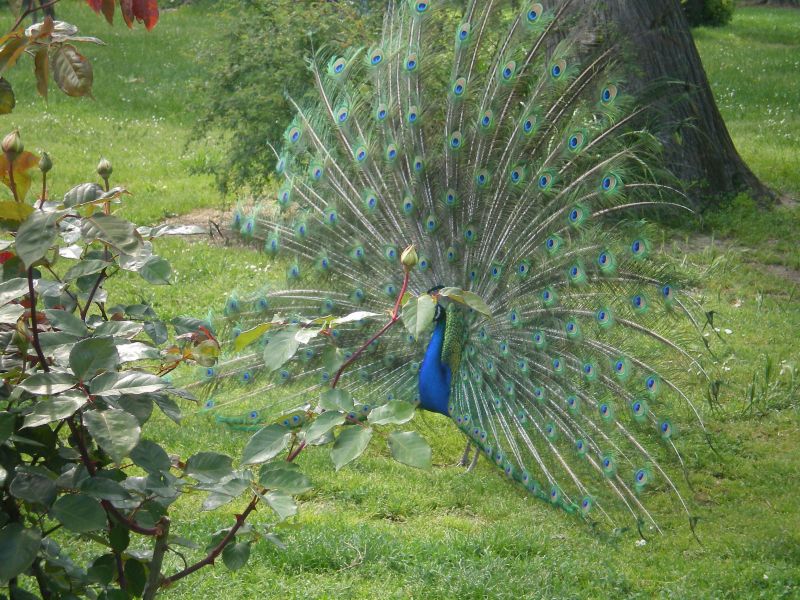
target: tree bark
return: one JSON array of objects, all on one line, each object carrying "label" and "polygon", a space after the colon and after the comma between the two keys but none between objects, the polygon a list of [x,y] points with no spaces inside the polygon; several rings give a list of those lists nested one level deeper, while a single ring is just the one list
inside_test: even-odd
[{"label": "tree bark", "polygon": [[719,200],[739,192],[748,192],[762,204],[774,202],[775,196],[752,172],[738,154],[716,104],[679,0],[608,0],[598,6],[597,0],[578,0],[579,8],[599,10],[599,16],[619,33],[625,47],[624,56],[636,61],[641,71],[628,78],[628,84],[634,89],[645,89],[655,81],[674,82],[666,86],[667,93],[657,103],[675,129],[675,134],[664,137],[666,163],[670,170],[684,182],[690,184],[689,195],[698,206],[715,198]]}]

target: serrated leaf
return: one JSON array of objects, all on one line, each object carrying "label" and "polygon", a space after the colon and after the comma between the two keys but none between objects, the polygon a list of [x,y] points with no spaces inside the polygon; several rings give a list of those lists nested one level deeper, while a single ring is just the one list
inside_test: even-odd
[{"label": "serrated leaf", "polygon": [[345,416],[336,410],[329,410],[317,416],[305,429],[305,438],[309,443],[320,438],[337,426],[345,423]]},{"label": "serrated leaf", "polygon": [[50,516],[62,523],[64,527],[76,533],[84,533],[104,528],[107,522],[106,514],[99,501],[82,494],[63,495],[54,503],[50,511]]},{"label": "serrated leaf", "polygon": [[254,434],[250,439],[244,449],[242,459],[242,464],[259,464],[269,460],[285,449],[291,436],[291,431],[280,425],[274,424],[263,428]]},{"label": "serrated leaf", "polygon": [[17,232],[16,241],[16,252],[27,269],[43,257],[54,243],[58,230],[54,214],[35,211],[21,224]]},{"label": "serrated leaf", "polygon": [[31,205],[26,203],[6,200],[7,201],[0,201],[0,223],[5,223],[18,224],[26,220],[28,217],[34,210]]},{"label": "serrated leaf", "polygon": [[302,344],[306,344],[319,335],[324,328],[324,326],[320,327],[306,327],[299,329],[295,335],[295,339],[298,343]]},{"label": "serrated leaf", "polygon": [[93,72],[90,61],[78,52],[76,48],[69,44],[63,44],[52,51],[50,59],[53,78],[61,90],[68,96],[79,97],[91,94],[93,79]]},{"label": "serrated leaf", "polygon": [[332,460],[337,471],[347,464],[361,455],[368,445],[372,435],[372,429],[356,426],[345,429],[340,433],[335,442],[330,454]]},{"label": "serrated leaf", "polygon": [[141,238],[131,223],[114,215],[107,215],[99,213],[85,218],[81,222],[81,234],[86,242],[91,242],[97,240],[107,243],[121,252],[128,255],[135,255],[143,243]]},{"label": "serrated leaf", "polygon": [[163,414],[179,425],[182,419],[182,413],[180,408],[174,400],[162,394],[158,394],[152,398]]},{"label": "serrated leaf", "polygon": [[482,298],[476,294],[472,292],[453,287],[447,287],[439,290],[439,294],[452,300],[470,307],[478,312],[487,316],[491,316],[491,312],[488,306]]},{"label": "serrated leaf", "polygon": [[96,336],[107,336],[127,338],[131,338],[142,332],[144,325],[141,323],[133,321],[105,321],[96,327],[94,334]]},{"label": "serrated leaf", "polygon": [[110,266],[110,263],[106,261],[97,259],[90,259],[88,260],[83,260],[71,267],[66,273],[63,279],[66,281],[71,281],[80,277],[94,274],[99,272],[104,268]]},{"label": "serrated leaf", "polygon": [[153,285],[170,285],[169,279],[171,275],[172,271],[170,264],[167,260],[159,256],[153,255],[142,265],[138,272],[147,282]]},{"label": "serrated leaf", "polygon": [[14,278],[0,283],[0,305],[4,305],[9,302],[20,298],[29,293],[27,279],[21,278]]},{"label": "serrated leaf", "polygon": [[69,354],[69,364],[75,375],[83,381],[88,381],[101,372],[108,371],[116,375],[115,370],[119,364],[119,356],[113,341],[112,337],[93,337],[76,342]]},{"label": "serrated leaf", "polygon": [[22,305],[8,304],[8,305],[0,307],[0,324],[14,325],[24,313],[25,309]]},{"label": "serrated leaf", "polygon": [[90,391],[92,395],[111,396],[117,396],[121,394],[148,394],[165,389],[168,385],[164,380],[152,374],[134,371],[119,372],[107,372],[97,376],[90,382]]},{"label": "serrated leaf", "polygon": [[265,333],[275,326],[273,323],[263,323],[252,328],[242,332],[238,335],[234,341],[234,348],[236,351],[240,351],[249,345],[255,342]]},{"label": "serrated leaf", "polygon": [[126,502],[132,498],[129,492],[122,487],[119,483],[106,477],[88,477],[81,482],[80,491],[85,494],[95,499],[106,500],[116,503]]},{"label": "serrated leaf", "polygon": [[273,334],[263,352],[264,366],[271,371],[277,370],[294,356],[299,346],[299,342],[295,338],[297,331],[296,326]]},{"label": "serrated leaf", "polygon": [[266,488],[283,492],[292,495],[304,493],[312,488],[310,481],[307,476],[303,474],[295,464],[284,461],[278,461],[265,464],[261,469],[259,475],[259,483]]},{"label": "serrated leaf", "polygon": [[33,411],[26,415],[22,428],[36,427],[60,420],[71,416],[87,402],[85,395],[77,393],[71,394],[62,394],[39,402],[33,407]]},{"label": "serrated leaf", "polygon": [[130,362],[147,359],[158,359],[160,355],[158,349],[141,342],[131,342],[133,343],[119,344],[116,346],[121,363]]},{"label": "serrated leaf", "polygon": [[51,372],[43,373],[39,372],[29,377],[17,386],[32,394],[37,395],[54,395],[70,389],[78,383],[77,379],[72,375],[68,373]]},{"label": "serrated leaf", "polygon": [[188,459],[185,471],[186,475],[190,476],[201,482],[208,483],[217,482],[233,474],[232,463],[232,458],[226,455],[214,452],[201,452],[192,456]]},{"label": "serrated leaf", "polygon": [[415,410],[415,406],[409,402],[401,400],[393,400],[371,410],[368,416],[368,422],[373,425],[400,424],[408,422],[413,418]]},{"label": "serrated leaf", "polygon": [[149,473],[162,471],[167,473],[172,465],[169,457],[162,447],[150,440],[142,439],[130,453],[130,457],[136,465],[140,467]]},{"label": "serrated leaf", "polygon": [[53,503],[57,495],[57,488],[51,473],[42,467],[18,467],[10,486],[9,491],[13,497],[26,501],[26,502],[49,506]]},{"label": "serrated leaf", "polygon": [[246,565],[250,555],[250,542],[231,542],[223,548],[222,556],[223,562],[228,569],[232,571],[236,571]]},{"label": "serrated leaf", "polygon": [[297,507],[294,501],[290,496],[280,492],[272,491],[259,496],[278,516],[281,522],[297,513]]},{"label": "serrated leaf", "polygon": [[54,329],[79,337],[87,336],[89,333],[88,329],[82,320],[72,312],[58,309],[49,309],[44,311],[47,318],[50,322]]},{"label": "serrated leaf", "polygon": [[339,411],[348,412],[354,410],[354,404],[351,394],[345,390],[335,388],[324,391],[321,395],[319,407],[327,411]]},{"label": "serrated leaf", "polygon": [[87,429],[101,448],[118,464],[131,452],[138,442],[141,431],[139,423],[135,417],[126,411],[117,409],[110,409],[105,411],[93,410],[85,412],[83,416]]},{"label": "serrated leaf", "polygon": [[416,468],[425,469],[429,469],[431,465],[431,449],[423,437],[414,431],[402,432],[394,431],[389,437],[388,444],[393,458],[399,462]]},{"label": "serrated leaf", "polygon": [[343,364],[345,360],[344,355],[341,349],[332,345],[328,345],[322,355],[322,360],[325,370],[333,376]]},{"label": "serrated leaf", "polygon": [[41,531],[36,528],[24,528],[21,523],[13,522],[0,529],[0,581],[6,582],[23,572],[32,564],[39,550],[41,542]]}]

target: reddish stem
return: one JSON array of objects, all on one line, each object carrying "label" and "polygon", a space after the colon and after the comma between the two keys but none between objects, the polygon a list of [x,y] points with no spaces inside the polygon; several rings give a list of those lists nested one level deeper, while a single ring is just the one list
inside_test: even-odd
[{"label": "reddish stem", "polygon": [[399,310],[402,299],[407,290],[410,276],[410,272],[407,268],[404,273],[404,279],[398,296],[392,311],[390,321],[387,323],[352,355],[348,360],[344,362],[337,372],[331,385],[332,389],[336,387],[341,376],[346,368],[352,363],[376,340],[388,331],[399,319],[400,315]]}]

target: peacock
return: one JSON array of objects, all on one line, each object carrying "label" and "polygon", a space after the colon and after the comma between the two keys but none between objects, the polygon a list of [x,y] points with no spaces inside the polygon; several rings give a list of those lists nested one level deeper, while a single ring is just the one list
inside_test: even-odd
[{"label": "peacock", "polygon": [[652,107],[659,88],[626,91],[624,45],[607,26],[599,31],[592,11],[566,0],[544,2],[395,0],[387,6],[379,39],[358,48],[317,47],[307,62],[316,100],[304,104],[288,97],[294,116],[275,150],[277,197],[236,208],[231,227],[245,240],[257,245],[282,275],[254,295],[231,294],[213,326],[223,350],[199,370],[205,410],[230,427],[256,431],[275,422],[303,435],[310,420],[337,406],[348,413],[343,429],[385,405],[401,403],[448,418],[466,437],[463,465],[484,456],[525,492],[592,524],[632,522],[640,529],[660,530],[647,500],[667,497],[694,522],[686,492],[686,469],[675,442],[679,422],[703,432],[702,412],[686,386],[708,378],[700,345],[703,313],[680,266],[656,253],[646,215],[688,210],[678,184],[661,166],[658,114]]}]

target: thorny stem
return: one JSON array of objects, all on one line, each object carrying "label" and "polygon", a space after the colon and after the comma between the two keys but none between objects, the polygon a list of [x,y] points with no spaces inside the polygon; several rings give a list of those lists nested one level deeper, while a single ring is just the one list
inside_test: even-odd
[{"label": "thorny stem", "polygon": [[407,290],[410,276],[410,269],[404,269],[404,279],[399,293],[390,316],[390,320],[374,335],[364,344],[346,361],[342,365],[337,372],[331,385],[331,389],[335,389],[341,376],[346,368],[351,364],[376,340],[384,334],[399,320],[400,314],[399,310],[402,299]]},{"label": "thorny stem", "polygon": [[233,540],[237,532],[242,526],[251,512],[255,509],[259,499],[255,494],[253,498],[241,515],[236,515],[236,522],[226,535],[214,548],[206,557],[176,573],[169,577],[162,579],[160,587],[167,587],[181,579],[206,566],[213,564],[216,559],[228,544],[229,542]]}]

